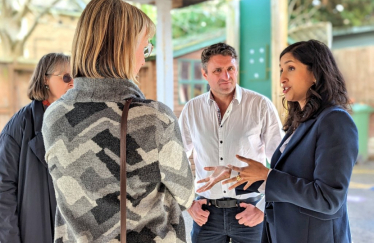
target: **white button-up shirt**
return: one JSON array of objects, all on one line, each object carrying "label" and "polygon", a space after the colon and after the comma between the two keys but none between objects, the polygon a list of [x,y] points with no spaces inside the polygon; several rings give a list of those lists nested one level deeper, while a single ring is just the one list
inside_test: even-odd
[{"label": "white button-up shirt", "polygon": [[[227,109],[220,124],[218,120],[217,107],[209,92],[201,95],[189,101],[185,106],[180,116],[179,120],[185,151],[189,157],[194,149],[193,156],[196,176],[195,181],[195,189],[200,187],[204,184],[197,184],[196,181],[207,177],[213,172],[205,171],[203,167],[210,166],[217,166],[221,165],[225,166],[229,164],[242,167],[248,165],[235,158],[236,154],[258,161],[266,165],[266,159],[270,160],[275,150],[281,141],[283,134],[281,123],[274,106],[270,100],[264,96],[236,85],[234,98]],[[212,189],[198,194],[209,199],[217,199],[227,197],[241,199],[257,196],[259,193],[252,193],[240,195],[236,195],[235,190],[228,190],[229,184],[223,185],[218,182]]]}]

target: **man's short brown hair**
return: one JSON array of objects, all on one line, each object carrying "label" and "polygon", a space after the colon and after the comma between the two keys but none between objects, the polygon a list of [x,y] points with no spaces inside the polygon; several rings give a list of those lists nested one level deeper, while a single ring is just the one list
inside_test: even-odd
[{"label": "man's short brown hair", "polygon": [[206,73],[207,71],[207,64],[212,56],[218,55],[229,56],[230,56],[236,60],[237,60],[237,55],[235,49],[231,46],[224,43],[216,43],[218,44],[214,44],[204,49],[201,55],[201,59],[202,67]]}]

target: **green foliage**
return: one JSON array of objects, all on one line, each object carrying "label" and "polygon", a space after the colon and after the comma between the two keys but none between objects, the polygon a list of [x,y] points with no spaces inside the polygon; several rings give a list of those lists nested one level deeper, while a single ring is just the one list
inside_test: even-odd
[{"label": "green foliage", "polygon": [[[289,22],[290,26],[311,22],[330,21],[334,27],[374,25],[374,0],[289,0]],[[227,5],[231,0],[212,0],[182,8],[172,10],[172,35],[173,39],[213,31],[225,27],[226,23]],[[155,5],[137,4],[157,25],[157,13]],[[344,10],[340,12],[335,8],[339,4],[343,6]],[[313,3],[319,3],[314,6]]]},{"label": "green foliage", "polygon": [[152,5],[144,4],[137,4],[136,6],[140,8],[144,13],[146,13],[149,18],[151,18],[151,19],[156,25],[157,18],[157,14],[156,7]]},{"label": "green foliage", "polygon": [[226,23],[226,16],[224,8],[225,1],[210,1],[180,9],[176,9],[172,11],[173,34],[173,38],[183,37],[190,34],[203,33],[211,31],[215,29],[221,28],[225,27]]},{"label": "green foliage", "polygon": [[[290,18],[290,22],[298,18],[301,19],[300,16],[303,15],[307,16],[311,11],[318,9],[313,14],[302,20],[312,22],[328,21],[332,23],[333,27],[365,26],[374,24],[374,0],[328,0],[314,1],[321,3],[318,5],[313,5],[311,0],[301,0],[297,1],[293,0],[288,0],[291,5],[294,1],[296,4],[289,10]],[[336,10],[338,5],[344,6],[344,10],[340,11]],[[304,11],[300,11],[303,7]]]},{"label": "green foliage", "polygon": [[[215,0],[213,1],[209,1],[179,9],[175,9],[171,11],[172,19],[172,35],[173,39],[187,36],[211,31],[215,29],[219,29],[225,27],[226,22],[226,18],[225,5],[229,0]],[[157,25],[157,14],[156,7],[151,5],[142,4],[140,7],[142,11],[144,11]],[[154,39],[150,41],[154,43]]]}]

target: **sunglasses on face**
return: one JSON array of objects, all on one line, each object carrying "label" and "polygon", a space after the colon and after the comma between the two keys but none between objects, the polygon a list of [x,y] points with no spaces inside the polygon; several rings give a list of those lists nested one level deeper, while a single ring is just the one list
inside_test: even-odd
[{"label": "sunglasses on face", "polygon": [[49,75],[62,77],[63,82],[68,83],[70,83],[72,79],[73,78],[69,75],[71,74],[65,73],[67,74],[61,74],[57,75],[53,74],[46,74],[46,76],[50,76]]},{"label": "sunglasses on face", "polygon": [[153,49],[153,45],[151,43],[147,43],[149,44],[144,48],[144,57],[147,58],[151,55]]}]

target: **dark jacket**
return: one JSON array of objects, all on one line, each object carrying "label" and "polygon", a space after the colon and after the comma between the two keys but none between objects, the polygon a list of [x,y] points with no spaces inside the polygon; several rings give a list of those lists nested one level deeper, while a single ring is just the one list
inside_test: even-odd
[{"label": "dark jacket", "polygon": [[[299,126],[282,154],[281,154],[278,147],[272,158],[271,165],[272,170],[267,179],[265,194],[266,198],[265,217],[265,238],[262,242],[283,243],[295,242],[302,243],[330,243],[334,242],[345,243],[351,242],[351,237],[347,209],[347,193],[352,170],[358,156],[358,135],[356,127],[348,112],[336,107],[331,107],[326,109],[318,116],[303,123]],[[287,134],[281,144],[287,139]]]},{"label": "dark jacket", "polygon": [[[352,170],[358,156],[358,135],[356,126],[348,113],[341,108],[331,107],[324,110],[317,116],[301,124],[297,129],[282,154],[279,149],[291,134],[286,134],[273,156],[271,162],[272,171],[268,175],[265,191],[266,204],[265,209],[264,230],[262,243],[351,243],[351,238],[347,210],[347,193]],[[239,188],[237,194],[244,193]]]},{"label": "dark jacket", "polygon": [[0,136],[0,242],[9,243],[46,243],[53,242],[54,218],[56,207],[56,202],[53,185],[44,159],[45,151],[41,131],[44,112],[42,102],[38,101],[33,101],[14,115],[4,128]]}]

